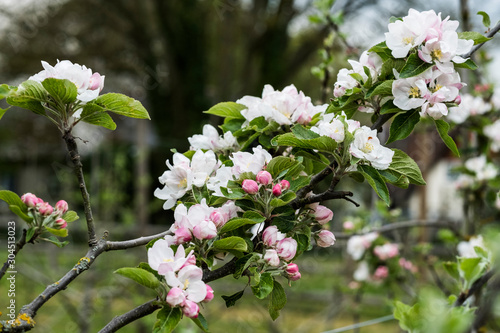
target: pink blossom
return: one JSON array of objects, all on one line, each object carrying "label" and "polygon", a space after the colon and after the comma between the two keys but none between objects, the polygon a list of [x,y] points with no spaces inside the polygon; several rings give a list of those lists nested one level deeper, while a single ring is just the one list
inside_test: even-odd
[{"label": "pink blossom", "polygon": [[355,226],[353,222],[351,221],[345,221],[343,224],[343,228],[346,230],[351,230],[355,229]]},{"label": "pink blossom", "polygon": [[171,270],[165,272],[165,278],[168,285],[173,288],[177,287],[183,290],[186,296],[187,300],[197,303],[203,301],[206,297],[207,293],[207,289],[205,284],[202,280],[203,272],[199,267],[192,265],[188,265],[179,270],[177,274]]},{"label": "pink blossom", "polygon": [[89,81],[89,85],[88,89],[91,90],[98,90],[99,92],[103,90],[105,76],[102,76],[98,73],[96,72],[92,74]]},{"label": "pink blossom", "polygon": [[268,226],[264,231],[262,235],[263,241],[265,245],[269,247],[273,247],[275,246],[277,241],[279,241],[283,239],[285,235],[283,233],[279,232],[277,227],[275,226]]},{"label": "pink blossom", "polygon": [[299,272],[296,273],[292,275],[289,275],[288,278],[292,281],[296,281],[300,279],[301,277],[301,273]]},{"label": "pink blossom", "polygon": [[259,186],[256,181],[248,179],[244,179],[246,180],[243,180],[242,187],[245,192],[252,195],[258,193],[259,190]]},{"label": "pink blossom", "polygon": [[394,257],[398,255],[399,254],[398,245],[396,244],[391,243],[387,243],[385,244],[380,246],[376,246],[373,251],[376,256],[381,260],[386,260]]},{"label": "pink blossom", "polygon": [[333,212],[328,208],[322,205],[318,205],[315,209],[314,211],[314,215],[318,223],[322,224],[323,225],[329,222],[333,217]]},{"label": "pink blossom", "polygon": [[64,219],[60,218],[57,218],[55,222],[59,229],[65,229],[67,227],[67,223]]},{"label": "pink blossom", "polygon": [[387,266],[380,266],[375,270],[373,278],[376,280],[382,280],[388,277],[389,271]]},{"label": "pink blossom", "polygon": [[287,275],[290,280],[295,281],[299,280],[301,277],[301,275],[299,271],[298,265],[297,265],[294,263],[289,263],[287,266],[286,271]]},{"label": "pink blossom", "polygon": [[282,193],[281,185],[280,184],[276,184],[272,189],[272,192],[274,196],[279,197]]},{"label": "pink blossom", "polygon": [[201,240],[206,239],[210,239],[214,238],[217,234],[217,229],[215,225],[212,221],[208,220],[203,220],[193,227],[193,234],[196,238]]},{"label": "pink blossom", "polygon": [[227,222],[224,217],[222,213],[219,209],[217,209],[210,214],[210,220],[217,226],[215,227],[219,227],[223,225]]},{"label": "pink blossom", "polygon": [[275,267],[279,266],[280,262],[280,260],[277,251],[273,249],[267,249],[264,256],[264,260],[267,261],[269,265]]},{"label": "pink blossom", "polygon": [[30,193],[27,193],[21,196],[21,198],[22,202],[26,204],[29,207],[34,207],[37,205],[38,201],[38,199],[34,194]]},{"label": "pink blossom", "polygon": [[281,189],[284,191],[288,190],[290,188],[290,184],[289,181],[285,180],[281,180],[280,183]]},{"label": "pink blossom", "polygon": [[285,238],[278,242],[278,243],[276,247],[278,255],[283,259],[286,261],[290,261],[291,260],[295,257],[297,248],[297,243],[295,239],[291,238]]},{"label": "pink blossom", "polygon": [[414,273],[416,273],[418,270],[416,266],[414,266],[412,262],[404,258],[400,258],[399,261],[399,266],[403,268]]},{"label": "pink blossom", "polygon": [[263,171],[258,172],[256,178],[257,182],[263,185],[268,185],[272,183],[272,175],[267,171],[263,170]]},{"label": "pink blossom", "polygon": [[327,247],[331,246],[335,244],[336,239],[333,233],[327,230],[322,230],[317,234],[316,243],[317,245],[321,247]]},{"label": "pink blossom", "polygon": [[192,240],[192,233],[187,228],[183,227],[182,227],[175,230],[174,233],[175,244],[181,244],[189,242]]},{"label": "pink blossom", "polygon": [[214,297],[214,291],[208,284],[206,285],[207,293],[205,299],[202,301],[206,303],[211,301]]},{"label": "pink blossom", "polygon": [[182,308],[183,314],[190,318],[197,318],[199,313],[199,306],[195,302],[188,300],[186,300],[184,305]]},{"label": "pink blossom", "polygon": [[182,306],[185,302],[186,298],[182,289],[175,287],[171,289],[170,290],[167,295],[166,300],[169,305],[173,307],[180,305]]},{"label": "pink blossom", "polygon": [[49,203],[45,202],[42,203],[38,205],[38,209],[41,215],[47,216],[52,214],[53,212],[53,208]]},{"label": "pink blossom", "polygon": [[55,208],[58,213],[62,215],[63,214],[67,212],[68,208],[68,204],[65,200],[61,200],[56,203]]}]

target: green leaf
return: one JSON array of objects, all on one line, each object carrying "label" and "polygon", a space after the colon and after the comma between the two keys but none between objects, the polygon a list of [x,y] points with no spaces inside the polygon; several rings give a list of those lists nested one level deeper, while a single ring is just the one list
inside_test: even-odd
[{"label": "green leaf", "polygon": [[[242,126],[246,119],[236,119],[226,118],[223,125],[219,126],[224,132],[228,132],[229,131],[234,133],[235,132],[241,129]],[[235,136],[237,137],[236,133]]]},{"label": "green leaf", "polygon": [[21,218],[28,223],[32,223],[33,218],[27,215],[28,209],[26,205],[25,205],[17,194],[11,191],[5,190],[0,190],[0,200],[5,201],[8,205],[10,210],[15,214]]},{"label": "green leaf", "polygon": [[368,165],[358,165],[358,171],[360,171],[373,189],[374,189],[378,196],[385,202],[387,206],[390,206],[390,199],[388,190],[386,185],[382,177],[376,169]]},{"label": "green leaf", "polygon": [[434,120],[436,127],[438,131],[439,135],[448,148],[459,158],[460,154],[456,145],[452,138],[448,135],[448,133],[450,126],[447,122],[441,119],[437,119],[439,120]]},{"label": "green leaf", "polygon": [[471,70],[475,70],[479,67],[474,63],[474,61],[470,59],[467,59],[465,62],[461,63],[454,63],[454,67],[457,68],[463,68]]},{"label": "green leaf", "polygon": [[464,288],[465,290],[469,289],[476,280],[484,273],[486,269],[486,265],[483,259],[479,257],[471,258],[464,258],[458,257],[458,269],[460,277],[464,280]]},{"label": "green leaf", "polygon": [[109,111],[120,115],[132,118],[145,119],[150,119],[149,115],[147,111],[139,101],[125,95],[116,93],[110,93],[99,96],[92,102],[102,107],[105,111]]},{"label": "green leaf", "polygon": [[73,222],[79,219],[79,217],[75,211],[68,210],[65,214],[64,213],[62,217],[67,223]]},{"label": "green leaf", "polygon": [[[383,178],[385,182],[387,182],[404,189],[408,188],[410,182],[409,181],[407,177],[391,170],[387,169],[383,170],[378,170],[378,171]],[[363,179],[364,181],[364,176]]]},{"label": "green leaf", "polygon": [[10,107],[6,109],[4,109],[0,108],[0,120],[6,112]]},{"label": "green leaf", "polygon": [[45,227],[45,230],[51,233],[56,236],[61,237],[67,237],[68,233],[68,229],[64,228],[65,229],[58,229],[47,227]]},{"label": "green leaf", "polygon": [[35,233],[35,227],[30,227],[26,232],[26,242],[29,242],[33,237]]},{"label": "green leaf", "polygon": [[260,213],[258,212],[252,211],[248,211],[243,214],[243,218],[251,219],[252,220],[258,223],[264,222],[266,218]]},{"label": "green leaf", "polygon": [[320,151],[333,152],[337,147],[337,143],[331,138],[326,136],[322,136],[314,139],[299,139],[292,133],[285,133],[285,134],[277,136],[271,140],[271,143],[276,146],[287,146],[303,148],[308,149],[316,149]]},{"label": "green leaf", "polygon": [[382,80],[393,78],[394,78],[394,71],[395,69],[398,73],[402,70],[406,63],[403,59],[391,59],[393,58],[386,60],[382,65],[380,72],[379,79]]},{"label": "green leaf", "polygon": [[296,194],[294,192],[290,192],[290,191],[278,198],[273,198],[270,203],[271,207],[278,207],[285,206],[296,198]]},{"label": "green leaf", "polygon": [[482,20],[483,25],[487,28],[489,28],[491,24],[491,21],[489,15],[487,13],[483,11],[480,11],[476,13],[484,18]]},{"label": "green leaf", "polygon": [[369,52],[373,52],[379,55],[382,59],[385,62],[390,59],[394,57],[392,57],[392,52],[387,46],[385,41],[374,46],[369,49]]},{"label": "green leaf", "polygon": [[216,249],[221,250],[235,250],[243,252],[247,251],[248,247],[247,244],[243,238],[235,236],[232,236],[218,240],[213,243],[213,247]]},{"label": "green leaf", "polygon": [[320,137],[320,135],[310,130],[299,124],[297,124],[291,128],[292,133],[294,134],[296,138],[301,139],[307,139],[305,140],[314,139]]},{"label": "green leaf", "polygon": [[492,39],[484,36],[481,33],[472,31],[467,31],[465,32],[459,32],[458,35],[459,39],[472,40],[474,41],[474,45],[480,44],[488,41]]},{"label": "green leaf", "polygon": [[297,249],[295,257],[297,257],[301,255],[301,254],[309,249],[311,245],[310,238],[311,232],[310,228],[307,227],[302,230],[306,232],[306,234],[302,233],[295,234],[292,239],[295,239],[297,243]]},{"label": "green leaf", "polygon": [[45,110],[41,103],[46,101],[48,93],[40,83],[32,80],[28,80],[20,84],[16,92],[9,95],[6,100],[8,104],[30,110],[36,114],[45,115]]},{"label": "green leaf", "polygon": [[390,100],[383,104],[380,110],[380,114],[385,114],[396,113],[401,112],[401,109],[400,109],[394,105],[393,100]]},{"label": "green leaf", "polygon": [[260,258],[259,254],[254,253],[250,253],[238,259],[235,264],[235,271],[232,276],[236,279],[240,278],[245,270],[254,262],[259,260]]},{"label": "green leaf", "polygon": [[235,305],[236,301],[240,299],[243,295],[244,294],[244,290],[241,290],[241,291],[229,296],[222,295],[221,297],[223,298],[226,304],[227,309],[228,308]]},{"label": "green leaf", "polygon": [[254,295],[258,298],[260,299],[264,299],[265,298],[272,292],[274,284],[274,280],[270,273],[263,273],[262,275],[261,273],[259,284],[251,287]]},{"label": "green leaf", "polygon": [[408,59],[405,64],[400,73],[400,78],[407,78],[416,76],[422,73],[428,69],[429,68],[433,66],[433,63],[427,63],[420,59],[416,53],[412,53],[408,58]]},{"label": "green leaf", "polygon": [[388,169],[397,173],[405,176],[409,179],[410,183],[418,185],[426,185],[426,183],[422,176],[421,170],[419,168],[416,162],[404,152],[400,150],[396,149],[392,149],[394,153],[392,161]]},{"label": "green leaf", "polygon": [[203,112],[210,114],[226,118],[227,119],[245,119],[241,112],[243,110],[248,108],[244,105],[233,102],[221,102],[212,107],[208,110]]},{"label": "green leaf", "polygon": [[275,280],[274,281],[273,290],[272,290],[269,301],[268,308],[271,317],[273,321],[277,319],[278,318],[280,314],[280,310],[284,307],[287,301],[287,298],[284,289],[281,285],[280,283]]},{"label": "green leaf", "polygon": [[395,80],[386,80],[368,90],[366,94],[366,98],[368,98],[372,96],[378,96],[376,95],[385,96],[392,96],[392,85],[394,81]]},{"label": "green leaf", "polygon": [[60,102],[63,104],[67,104],[71,103],[75,101],[77,96],[77,89],[76,85],[72,82],[66,79],[46,78],[41,84],[46,90],[55,100]]},{"label": "green leaf", "polygon": [[417,109],[414,109],[409,111],[398,114],[394,119],[391,125],[389,137],[386,143],[387,144],[395,141],[404,139],[410,135],[416,125],[420,120],[420,115]]},{"label": "green leaf", "polygon": [[181,309],[177,307],[172,308],[165,306],[157,313],[157,319],[153,327],[153,333],[169,333],[173,331],[178,324],[182,318],[182,313]]},{"label": "green leaf", "polygon": [[17,87],[10,86],[6,84],[1,84],[0,87],[0,100],[5,98],[11,94],[11,93],[15,93],[15,92],[17,89]]},{"label": "green leaf", "polygon": [[[64,242],[59,241],[56,237],[52,236],[51,236],[47,238],[42,239],[53,244],[60,248],[61,248],[69,244],[69,241],[62,241]],[[29,241],[28,239],[27,237],[27,241]]]},{"label": "green leaf", "polygon": [[456,262],[452,262],[448,261],[449,262],[443,262],[443,266],[447,273],[452,277],[458,281],[459,277],[460,277],[458,269],[458,265]]},{"label": "green leaf", "polygon": [[[289,170],[289,171],[300,164],[300,162],[290,157],[279,156],[274,158],[268,163],[266,170],[267,171],[274,177],[272,178],[277,178],[281,173],[287,170]],[[290,177],[294,177],[296,175],[290,175]],[[297,171],[300,173],[301,170]]]},{"label": "green leaf", "polygon": [[404,330],[411,332],[417,332],[419,331],[414,331],[420,327],[420,306],[418,303],[411,307],[397,300],[394,304],[394,316],[399,322],[400,327]]},{"label": "green leaf", "polygon": [[199,312],[197,318],[191,318],[192,321],[204,332],[209,333],[208,323],[207,322],[203,315]]},{"label": "green leaf", "polygon": [[148,271],[141,268],[133,267],[125,267],[117,269],[113,273],[119,274],[123,276],[133,280],[138,283],[146,287],[151,289],[155,289],[160,286],[160,282],[155,275]]},{"label": "green leaf", "polygon": [[[263,222],[264,221],[258,221],[253,219],[245,218],[233,218],[223,225],[218,234],[222,234],[239,228],[245,225],[252,225]],[[265,220],[264,216],[263,219]]]},{"label": "green leaf", "polygon": [[83,108],[80,118],[83,121],[87,123],[103,127],[111,130],[115,130],[117,126],[111,117],[105,110],[104,108],[96,104],[92,103],[87,103]]}]

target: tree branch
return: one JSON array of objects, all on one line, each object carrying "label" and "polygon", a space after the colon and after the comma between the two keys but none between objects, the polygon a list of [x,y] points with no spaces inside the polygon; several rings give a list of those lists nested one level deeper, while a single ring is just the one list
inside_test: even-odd
[{"label": "tree branch", "polygon": [[166,236],[172,234],[171,231],[166,231],[155,235],[147,236],[125,241],[108,241],[106,247],[105,251],[122,250],[126,249],[140,246],[148,244],[152,240]]},{"label": "tree branch", "polygon": [[304,198],[308,193],[312,191],[313,187],[324,179],[333,172],[333,171],[335,167],[335,162],[332,162],[319,173],[313,176],[311,179],[310,183],[297,191],[296,195],[296,199],[292,202],[292,205]]},{"label": "tree branch", "polygon": [[137,307],[122,315],[116,317],[111,320],[99,333],[108,333],[115,332],[119,329],[129,324],[134,321],[150,314],[161,308],[157,300],[151,300]]},{"label": "tree branch", "polygon": [[236,262],[239,258],[235,257],[233,259],[221,267],[213,271],[211,271],[207,269],[203,270],[203,276],[202,280],[206,283],[213,281],[234,273],[236,266]]},{"label": "tree branch", "polygon": [[97,240],[95,228],[90,201],[89,193],[88,193],[85,182],[82,165],[77,145],[75,139],[71,133],[71,129],[65,131],[63,138],[66,144],[73,166],[75,174],[77,177],[79,185],[83,200],[85,216],[86,216],[88,233],[88,243],[89,247],[95,246],[97,244]]},{"label": "tree branch", "polygon": [[[474,53],[487,42],[483,42],[472,47],[472,49],[467,53],[463,55],[460,55],[464,58],[468,58]],[[486,37],[491,38],[500,30],[500,22],[498,22],[486,35]]]},{"label": "tree branch", "polygon": [[299,200],[295,200],[291,203],[294,210],[309,204],[333,199],[343,199],[353,203],[357,207],[361,206],[356,202],[348,197],[353,197],[353,193],[349,191],[336,191],[328,189],[328,190],[322,193],[318,194],[314,194],[305,198]]},{"label": "tree branch", "polygon": [[495,273],[494,270],[490,270],[484,274],[477,280],[472,284],[471,288],[467,290],[460,293],[454,304],[455,308],[456,307],[463,305],[467,299],[479,291],[489,280],[489,279],[493,277]]}]

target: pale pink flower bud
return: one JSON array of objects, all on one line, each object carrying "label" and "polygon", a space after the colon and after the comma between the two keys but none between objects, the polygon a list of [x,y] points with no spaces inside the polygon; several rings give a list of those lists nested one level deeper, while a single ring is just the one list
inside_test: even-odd
[{"label": "pale pink flower bud", "polygon": [[207,220],[203,220],[197,225],[193,227],[193,236],[198,239],[201,240],[206,239],[210,239],[214,238],[217,234],[217,229],[215,225],[212,221]]},{"label": "pale pink flower bud", "polygon": [[174,231],[175,236],[175,243],[177,244],[181,244],[186,243],[192,240],[192,235],[188,228],[182,227],[183,228],[179,228]]},{"label": "pale pink flower bud", "polygon": [[88,89],[91,90],[97,90],[102,91],[104,84],[104,82],[105,76],[101,76],[99,73],[95,72],[90,78],[89,82],[89,86]]},{"label": "pale pink flower bud", "polygon": [[277,247],[277,252],[280,257],[286,261],[288,261],[292,260],[295,256],[297,248],[297,241],[292,238],[285,238],[278,242]]},{"label": "pale pink flower bud", "polygon": [[210,302],[214,297],[214,292],[212,288],[207,284],[206,285],[207,293],[205,299],[202,301],[206,303],[206,302]]},{"label": "pale pink flower bud", "polygon": [[27,193],[21,196],[21,198],[22,202],[26,204],[29,207],[34,207],[37,205],[38,201],[38,199],[34,194],[30,193]]},{"label": "pale pink flower bud", "polygon": [[196,258],[193,254],[193,251],[191,251],[186,258],[186,260],[184,264],[183,264],[179,270],[189,265],[196,265]]},{"label": "pale pink flower bud", "polygon": [[186,298],[182,289],[175,287],[168,292],[166,299],[167,303],[172,307],[174,307],[178,305],[182,305],[181,306],[185,303],[186,299]]},{"label": "pale pink flower bud", "polygon": [[265,254],[264,256],[264,260],[266,260],[270,266],[276,267],[279,266],[280,262],[280,260],[277,251],[273,249],[267,249]]},{"label": "pale pink flower bud", "polygon": [[269,247],[273,247],[276,243],[278,238],[278,230],[276,226],[268,226],[264,231],[262,235],[264,244]]},{"label": "pale pink flower bud", "polygon": [[68,204],[65,200],[61,200],[56,203],[55,208],[58,213],[62,215],[68,211]]},{"label": "pale pink flower bud", "polygon": [[299,272],[299,268],[297,264],[293,263],[289,263],[287,266],[286,271],[289,275],[292,275]]},{"label": "pale pink flower bud", "polygon": [[256,178],[257,182],[263,185],[268,185],[272,183],[272,175],[267,171],[260,171],[259,173],[258,171]]},{"label": "pale pink flower bud", "polygon": [[52,214],[53,212],[53,208],[49,203],[45,202],[42,203],[38,205],[38,209],[41,215],[47,216]]},{"label": "pale pink flower bud", "polygon": [[57,218],[55,222],[59,229],[65,229],[67,227],[67,223],[64,219],[60,218]]},{"label": "pale pink flower bud", "polygon": [[333,212],[328,208],[322,205],[318,205],[315,209],[314,211],[314,215],[318,223],[322,224],[323,225],[329,222],[333,217]]},{"label": "pale pink flower bud", "polygon": [[182,308],[183,314],[190,318],[197,318],[199,313],[199,306],[195,302],[188,300],[186,300],[183,307]]},{"label": "pale pink flower bud", "polygon": [[373,276],[375,280],[382,280],[388,277],[388,272],[389,274],[388,267],[386,266],[379,266],[375,271]]},{"label": "pale pink flower bud", "polygon": [[249,194],[254,194],[258,193],[259,189],[259,187],[256,181],[249,179],[245,179],[244,181],[243,179],[242,187],[245,192]]},{"label": "pale pink flower bud", "polygon": [[459,95],[455,98],[454,102],[458,105],[460,105],[462,100],[460,95]]},{"label": "pale pink flower bud", "polygon": [[210,214],[210,220],[217,226],[215,227],[220,227],[224,225],[227,221],[225,218],[223,213],[222,213],[217,209]]},{"label": "pale pink flower bud", "polygon": [[281,195],[282,193],[281,185],[280,184],[276,184],[276,186],[275,184],[272,190],[273,195],[277,197]]},{"label": "pale pink flower bud", "polygon": [[399,253],[398,245],[396,244],[388,243],[381,246],[376,246],[373,251],[376,256],[381,260],[386,260],[394,257],[398,255]]},{"label": "pale pink flower bud", "polygon": [[36,198],[37,202],[36,203],[37,206],[46,202],[43,201],[43,199],[39,198]]},{"label": "pale pink flower bud", "polygon": [[355,227],[354,223],[351,221],[345,221],[343,224],[343,228],[346,230],[353,230]]},{"label": "pale pink flower bud", "polygon": [[289,275],[288,278],[292,281],[296,281],[300,279],[301,277],[301,273],[299,272],[296,273],[292,275]]},{"label": "pale pink flower bud", "polygon": [[321,247],[327,247],[331,246],[335,244],[336,239],[333,233],[328,230],[321,230],[318,234],[317,233],[316,244]]},{"label": "pale pink flower bud", "polygon": [[281,180],[280,184],[282,191],[286,191],[287,190],[290,188],[290,184],[289,181],[285,180]]}]

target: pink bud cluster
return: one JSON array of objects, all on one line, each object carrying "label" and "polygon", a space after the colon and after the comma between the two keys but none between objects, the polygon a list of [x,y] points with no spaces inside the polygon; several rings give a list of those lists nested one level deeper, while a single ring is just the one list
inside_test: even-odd
[{"label": "pink bud cluster", "polygon": [[383,265],[382,266],[378,266],[375,271],[373,277],[374,280],[377,281],[383,280],[387,278],[389,274],[389,270],[387,266]]},{"label": "pink bud cluster", "polygon": [[272,194],[277,197],[281,196],[283,192],[288,190],[290,187],[290,183],[286,180],[282,180],[274,184],[273,183],[273,179],[271,174],[268,171],[262,170],[256,174],[256,180],[248,179],[244,179],[242,183],[242,188],[247,194],[254,195],[258,193],[261,185],[265,187],[270,185]]},{"label": "pink bud cluster", "polygon": [[386,260],[394,257],[400,254],[399,253],[398,245],[393,243],[385,243],[387,244],[376,246],[374,247],[373,251],[376,256],[381,260],[385,261]]},{"label": "pink bud cluster", "polygon": [[64,229],[67,227],[67,223],[62,217],[68,210],[68,205],[66,201],[62,200],[58,201],[54,208],[47,202],[42,199],[31,193],[27,193],[21,196],[21,201],[35,214],[37,214],[45,218],[51,216],[54,218],[49,221],[53,221],[53,224],[49,227],[54,227],[58,229]]},{"label": "pink bud cluster", "polygon": [[401,267],[413,273],[415,273],[419,270],[418,269],[411,261],[407,260],[404,258],[400,258],[398,262],[400,266]]},{"label": "pink bud cluster", "polygon": [[[333,217],[334,213],[328,208],[322,205],[316,203],[309,205],[313,216],[317,223],[324,225],[328,223]],[[315,239],[318,246],[323,247],[327,247],[331,246],[335,244],[336,239],[333,233],[326,229],[322,229],[314,234]]]},{"label": "pink bud cluster", "polygon": [[268,226],[264,231],[262,235],[263,244],[267,247],[264,256],[264,260],[271,266],[276,267],[280,266],[281,259],[287,262],[291,261],[295,257],[297,249],[297,244],[296,240],[290,237],[285,237],[285,234],[279,232],[277,226]]},{"label": "pink bud cluster", "polygon": [[182,311],[187,317],[194,318],[198,317],[199,311],[199,307],[198,303],[211,301],[214,297],[214,293],[213,289],[202,281],[203,272],[202,269],[196,266],[196,260],[192,250],[187,256],[183,245],[179,245],[175,254],[169,243],[166,239],[160,239],[154,243],[152,247],[148,250],[148,262],[151,268],[157,271],[159,274],[164,276],[168,288],[170,288],[165,300],[171,307],[180,307]]}]

